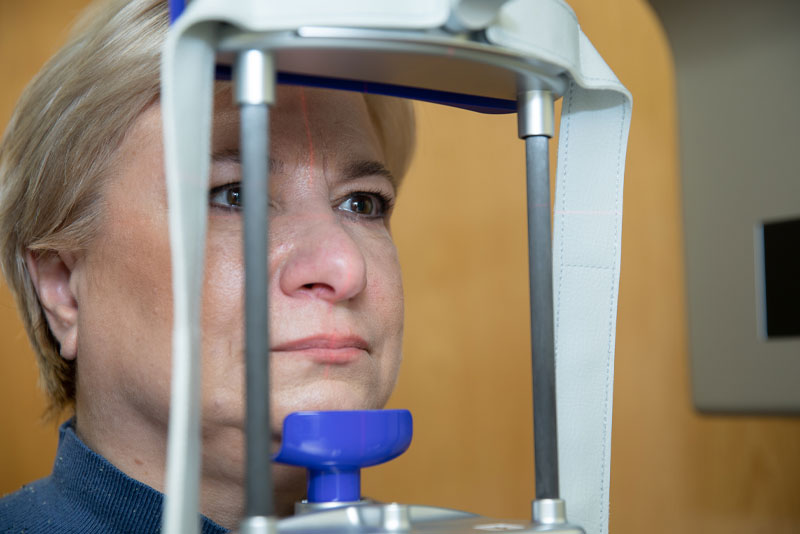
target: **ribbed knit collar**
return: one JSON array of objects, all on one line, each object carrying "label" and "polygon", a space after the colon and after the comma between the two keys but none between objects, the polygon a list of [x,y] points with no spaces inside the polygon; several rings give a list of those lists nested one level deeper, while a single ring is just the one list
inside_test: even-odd
[{"label": "ribbed knit collar", "polygon": [[[81,509],[82,514],[106,525],[108,532],[160,532],[164,494],[128,476],[83,443],[74,431],[74,420],[70,419],[61,426],[57,453],[51,479],[56,489],[66,501]],[[223,534],[229,531],[209,519],[202,517],[202,534]]]}]

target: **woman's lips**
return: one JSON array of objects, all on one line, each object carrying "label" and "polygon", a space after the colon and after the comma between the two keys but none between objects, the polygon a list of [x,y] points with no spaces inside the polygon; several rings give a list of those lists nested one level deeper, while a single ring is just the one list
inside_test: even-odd
[{"label": "woman's lips", "polygon": [[294,353],[305,356],[318,363],[325,364],[344,364],[349,363],[368,353],[369,347],[365,340],[357,336],[318,335],[278,344],[272,348],[272,352],[287,353]]}]

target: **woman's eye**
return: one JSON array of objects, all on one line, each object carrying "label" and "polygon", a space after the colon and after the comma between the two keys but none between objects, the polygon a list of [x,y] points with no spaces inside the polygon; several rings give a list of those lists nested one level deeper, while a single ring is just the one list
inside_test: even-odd
[{"label": "woman's eye", "polygon": [[[389,201],[380,194],[374,193],[359,192],[348,195],[336,208],[345,211],[367,218],[379,218],[385,215],[389,206]],[[215,187],[209,192],[209,202],[211,206],[229,209],[241,209],[241,186],[238,182]]]},{"label": "woman's eye", "polygon": [[380,194],[359,192],[350,195],[336,207],[338,209],[369,218],[375,218],[384,216],[386,212],[388,202]]},{"label": "woman's eye", "polygon": [[213,188],[210,192],[209,197],[209,203],[213,206],[231,209],[237,209],[241,208],[241,200],[240,183],[233,183]]}]

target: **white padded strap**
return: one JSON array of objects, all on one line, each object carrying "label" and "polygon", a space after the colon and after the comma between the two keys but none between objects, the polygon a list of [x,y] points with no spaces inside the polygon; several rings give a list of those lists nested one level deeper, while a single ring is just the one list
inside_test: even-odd
[{"label": "white padded strap", "polygon": [[587,91],[572,83],[562,105],[554,220],[553,252],[556,342],[556,366],[560,480],[562,496],[567,502],[570,522],[583,526],[588,534],[605,534],[608,528],[614,357],[621,237],[623,177],[630,108],[624,96],[617,93]]},{"label": "white padded strap", "polygon": [[490,41],[563,66],[573,79],[562,103],[554,211],[553,252],[556,346],[556,383],[561,497],[566,501],[569,522],[583,527],[588,534],[605,534],[608,530],[614,354],[620,264],[623,178],[631,111],[631,97],[580,30],[572,10],[560,0],[517,0],[506,4],[496,25],[487,32]]}]

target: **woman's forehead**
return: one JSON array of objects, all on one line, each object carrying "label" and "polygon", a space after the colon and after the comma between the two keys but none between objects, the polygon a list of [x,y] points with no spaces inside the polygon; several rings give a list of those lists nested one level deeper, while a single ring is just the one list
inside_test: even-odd
[{"label": "woman's forehead", "polygon": [[[335,147],[339,150],[350,146],[357,151],[376,152],[382,156],[382,150],[363,96],[357,93],[322,89],[279,85],[276,90],[276,101],[270,110],[270,127],[273,147],[279,151],[291,147],[298,149],[305,145],[319,144],[320,148]],[[239,111],[233,101],[231,83],[226,83],[215,93],[213,144],[215,150],[235,151],[239,143]]]},{"label": "woman's forehead", "polygon": [[[276,89],[275,103],[270,106],[270,122],[281,124],[308,121],[310,127],[318,129],[329,125],[359,127],[371,127],[370,119],[365,100],[361,94],[352,92],[315,88],[279,85]],[[214,96],[214,119],[215,127],[230,127],[239,123],[239,111],[234,102],[231,83],[221,82]]]}]

